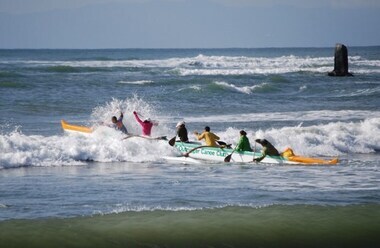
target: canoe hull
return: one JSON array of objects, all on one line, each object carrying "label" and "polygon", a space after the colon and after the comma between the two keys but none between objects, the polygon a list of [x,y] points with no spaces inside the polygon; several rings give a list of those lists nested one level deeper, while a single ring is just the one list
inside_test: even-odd
[{"label": "canoe hull", "polygon": [[[219,162],[223,162],[226,157],[232,153],[230,162],[235,163],[247,163],[254,162],[253,159],[261,156],[261,153],[257,152],[239,152],[237,151],[233,152],[233,149],[229,149],[225,148],[201,146],[199,143],[190,143],[176,142],[175,146],[182,154],[191,158]],[[299,164],[308,165],[317,164],[335,164],[339,161],[337,159],[329,160],[325,160],[316,158],[312,158],[297,156],[290,157],[274,156],[267,156],[259,163],[284,164]]]}]

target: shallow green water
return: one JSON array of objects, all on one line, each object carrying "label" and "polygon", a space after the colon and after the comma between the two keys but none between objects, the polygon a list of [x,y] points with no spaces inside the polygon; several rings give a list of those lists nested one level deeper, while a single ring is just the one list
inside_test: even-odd
[{"label": "shallow green water", "polygon": [[296,206],[271,206],[259,208],[237,207],[231,207],[209,210],[183,211],[146,211],[64,219],[16,220],[0,222],[0,241],[8,247],[377,247],[380,243],[378,232],[380,228],[380,205],[326,206],[318,206],[298,205]]}]

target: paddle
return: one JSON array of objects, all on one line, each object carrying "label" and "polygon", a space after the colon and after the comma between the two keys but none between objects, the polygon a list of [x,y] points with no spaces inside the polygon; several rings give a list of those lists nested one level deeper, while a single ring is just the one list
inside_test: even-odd
[{"label": "paddle", "polygon": [[[160,137],[155,137],[149,139],[158,140],[167,140],[167,136],[158,136]],[[146,138],[150,138],[148,137],[143,137]]]},{"label": "paddle", "polygon": [[228,146],[227,143],[226,143],[222,141],[215,141],[221,146]]},{"label": "paddle", "polygon": [[173,137],[173,138],[168,141],[170,142],[168,142],[170,146],[174,146],[175,144],[177,135]]},{"label": "paddle", "polygon": [[232,155],[233,154],[235,150],[233,150],[232,153],[224,158],[224,162],[230,162]]},{"label": "paddle", "polygon": [[228,144],[222,141],[216,141],[219,145],[221,148],[226,148],[231,149],[231,144]]},{"label": "paddle", "polygon": [[260,162],[255,160],[256,146],[256,140],[254,144],[253,156],[253,160],[250,162],[257,162],[255,163]]},{"label": "paddle", "polygon": [[224,158],[224,162],[230,162],[232,155],[235,151],[236,147],[235,148],[231,153],[232,154],[230,154]]}]

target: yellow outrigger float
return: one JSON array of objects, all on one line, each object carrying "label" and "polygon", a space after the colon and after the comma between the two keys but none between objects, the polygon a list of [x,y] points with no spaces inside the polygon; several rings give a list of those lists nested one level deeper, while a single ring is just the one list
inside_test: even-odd
[{"label": "yellow outrigger float", "polygon": [[[83,126],[78,125],[70,124],[63,120],[61,120],[61,125],[64,131],[70,132],[73,133],[90,134],[94,131],[96,127],[94,128]],[[152,137],[140,135],[131,134],[127,134],[121,139],[123,140],[131,138],[136,137],[142,138],[150,140],[167,140],[166,136]]]},{"label": "yellow outrigger float", "polygon": [[93,131],[93,129],[89,127],[84,126],[74,125],[70,124],[63,120],[61,120],[61,125],[63,129],[64,130],[70,132],[88,133],[92,133]]}]

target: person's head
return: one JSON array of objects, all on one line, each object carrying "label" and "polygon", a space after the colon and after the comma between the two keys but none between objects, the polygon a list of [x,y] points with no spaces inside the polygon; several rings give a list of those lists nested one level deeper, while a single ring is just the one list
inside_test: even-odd
[{"label": "person's head", "polygon": [[151,122],[150,118],[146,119],[142,122],[146,123],[150,123]]},{"label": "person's head", "polygon": [[263,146],[266,146],[268,143],[269,142],[265,139],[256,139],[255,141]]},{"label": "person's head", "polygon": [[204,130],[207,132],[210,132],[210,127],[208,126],[206,126]]},{"label": "person's head", "polygon": [[181,121],[176,124],[176,128],[178,128],[184,126],[185,126],[185,122],[183,121]]},{"label": "person's head", "polygon": [[240,135],[245,136],[248,134],[243,130],[241,130],[240,133]]},{"label": "person's head", "polygon": [[117,117],[115,116],[113,116],[111,120],[112,120],[112,123],[116,123],[117,121]]}]

